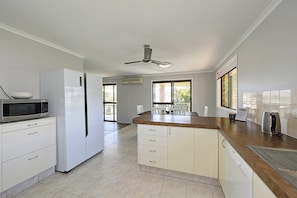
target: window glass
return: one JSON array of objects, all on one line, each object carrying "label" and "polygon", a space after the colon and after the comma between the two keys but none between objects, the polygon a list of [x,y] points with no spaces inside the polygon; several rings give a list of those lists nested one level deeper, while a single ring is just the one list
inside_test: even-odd
[{"label": "window glass", "polygon": [[156,103],[170,103],[170,105],[172,101],[171,100],[171,83],[169,82],[157,82],[153,83],[153,102]]},{"label": "window glass", "polygon": [[190,111],[190,109],[189,109],[191,105],[190,106],[191,94],[191,82],[189,81],[184,81],[180,82],[175,82],[173,83],[174,89],[174,97],[173,95],[174,104],[186,104],[188,107],[188,111]]},{"label": "window glass", "polygon": [[221,106],[232,109],[237,109],[237,68],[232,69],[232,70],[225,74],[220,78],[221,82]]},{"label": "window glass", "polygon": [[167,105],[179,105],[177,104],[187,105],[188,111],[191,111],[191,105],[192,107],[191,100],[191,80],[180,80],[178,81],[159,81],[153,82],[152,89],[153,89],[152,94],[153,94],[152,98],[153,102],[152,106],[155,107]]}]

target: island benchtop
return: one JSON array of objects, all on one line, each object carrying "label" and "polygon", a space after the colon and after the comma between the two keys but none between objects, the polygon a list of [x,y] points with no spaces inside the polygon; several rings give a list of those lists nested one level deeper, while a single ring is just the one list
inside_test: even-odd
[{"label": "island benchtop", "polygon": [[133,123],[138,124],[160,125],[167,126],[186,127],[199,128],[218,129],[226,139],[236,150],[271,190],[278,197],[297,197],[297,189],[264,161],[246,146],[249,145],[261,146],[278,148],[297,149],[297,139],[284,135],[280,137],[273,135],[266,134],[261,132],[261,127],[253,122],[249,122],[233,121],[228,118],[212,117],[201,117],[196,114],[178,115],[164,114],[166,115],[154,115],[147,112],[133,119]]}]

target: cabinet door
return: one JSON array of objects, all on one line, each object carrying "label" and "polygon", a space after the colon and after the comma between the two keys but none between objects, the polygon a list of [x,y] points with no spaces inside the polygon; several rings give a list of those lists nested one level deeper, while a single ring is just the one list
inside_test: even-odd
[{"label": "cabinet door", "polygon": [[276,196],[274,194],[267,186],[259,177],[256,173],[254,173],[253,178],[253,192],[254,190],[253,195],[253,197],[256,198],[262,198],[267,197],[272,198],[276,198]]},{"label": "cabinet door", "polygon": [[226,192],[226,140],[219,132],[219,180],[221,185],[224,192]]},{"label": "cabinet door", "polygon": [[25,180],[30,178],[51,167],[53,167],[56,163],[56,148],[55,146],[51,146],[28,154],[12,160],[7,161],[2,164],[3,166],[3,173],[2,177],[3,181],[3,190],[6,190],[16,185],[21,182],[25,181]]},{"label": "cabinet door", "polygon": [[191,128],[179,127],[169,127],[168,130],[168,169],[182,172],[194,174],[194,165],[195,161],[194,156],[195,143],[194,141],[195,133],[195,129]]},{"label": "cabinet door", "polygon": [[218,131],[213,129],[195,129],[195,174],[197,175],[215,178],[218,178]]}]

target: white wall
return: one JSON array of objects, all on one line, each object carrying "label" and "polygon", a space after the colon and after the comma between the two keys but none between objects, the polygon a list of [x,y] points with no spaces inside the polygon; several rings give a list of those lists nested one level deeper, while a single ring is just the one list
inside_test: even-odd
[{"label": "white wall", "polygon": [[282,2],[248,38],[234,53],[238,53],[238,92],[239,96],[238,101],[238,107],[242,107],[242,96],[244,92],[279,90],[280,89],[297,89],[297,84],[296,78],[297,70],[297,41],[296,37],[297,33],[297,26],[296,24],[297,14],[296,10],[297,6],[297,1],[291,0]]},{"label": "white wall", "polygon": [[193,106],[192,111],[196,112],[200,115],[203,115],[204,106],[206,105],[209,106],[209,116],[215,116],[215,75],[214,71],[209,73],[198,73],[179,75],[171,75],[144,77],[144,83],[140,85],[121,85],[120,80],[118,79],[107,78],[103,78],[103,83],[113,82],[117,82],[117,96],[118,114],[117,121],[120,123],[132,123],[132,119],[137,116],[137,110],[136,106],[142,104],[145,111],[150,110],[151,106],[151,91],[152,81],[161,80],[171,80],[188,79],[192,79],[193,84],[192,97],[192,102]]},{"label": "white wall", "polygon": [[[0,29],[0,84],[9,94],[16,91],[27,91],[33,93],[33,98],[40,98],[39,77],[39,72],[51,69],[63,67],[83,71],[83,59],[74,56],[36,42],[17,35],[4,30]],[[0,98],[7,98],[3,94],[0,89]]]}]

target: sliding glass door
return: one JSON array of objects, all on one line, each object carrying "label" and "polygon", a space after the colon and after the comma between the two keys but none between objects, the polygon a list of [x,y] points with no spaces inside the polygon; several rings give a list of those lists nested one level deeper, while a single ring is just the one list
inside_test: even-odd
[{"label": "sliding glass door", "polygon": [[116,84],[104,84],[103,87],[103,98],[104,116],[104,121],[113,121],[113,122],[117,121],[117,88]]}]

